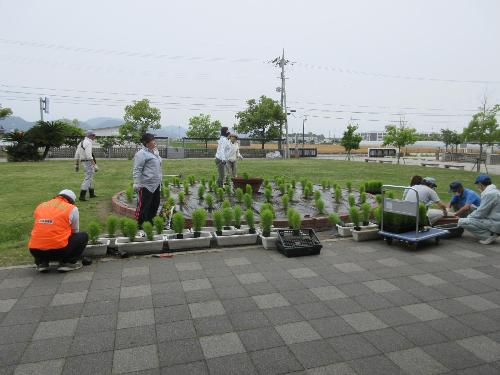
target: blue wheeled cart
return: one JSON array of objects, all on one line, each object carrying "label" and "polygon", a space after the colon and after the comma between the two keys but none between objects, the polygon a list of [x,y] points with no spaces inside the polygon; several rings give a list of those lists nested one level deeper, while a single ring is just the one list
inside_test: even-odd
[{"label": "blue wheeled cart", "polygon": [[[419,200],[418,191],[410,187],[391,185],[382,185],[381,225],[379,235],[384,238],[389,245],[395,239],[408,244],[415,249],[417,248],[419,242],[431,239],[434,239],[437,245],[439,242],[440,238],[448,234],[447,230],[425,227],[427,228],[419,230]],[[384,212],[388,212],[415,217],[416,221],[415,230],[402,233],[397,233],[389,232],[384,230]],[[413,190],[416,195],[416,202],[394,199],[390,198],[386,198],[385,193],[387,188],[391,188],[407,190]]]}]

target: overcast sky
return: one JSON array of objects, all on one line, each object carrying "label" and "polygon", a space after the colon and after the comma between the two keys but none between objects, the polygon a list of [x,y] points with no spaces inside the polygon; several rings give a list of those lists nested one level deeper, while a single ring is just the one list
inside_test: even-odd
[{"label": "overcast sky", "polygon": [[162,112],[162,125],[187,126],[189,117],[206,112],[231,128],[236,112],[245,108],[245,100],[266,95],[279,101],[279,69],[266,62],[278,56],[284,47],[286,57],[295,64],[286,66],[288,107],[296,110],[296,118],[289,118],[289,130],[302,131],[302,115],[308,115],[306,130],[339,136],[351,118],[363,130],[378,130],[404,115],[411,125],[422,131],[437,131],[442,128],[463,129],[486,91],[490,104],[500,103],[500,21],[500,0],[458,0],[296,1],[226,0],[172,1],[88,0],[79,2],[63,0],[37,1],[0,0],[0,105],[14,109],[14,114],[31,121],[39,119],[38,97],[47,95],[51,101],[49,119],[65,118],[123,117],[124,105],[147,96]]}]

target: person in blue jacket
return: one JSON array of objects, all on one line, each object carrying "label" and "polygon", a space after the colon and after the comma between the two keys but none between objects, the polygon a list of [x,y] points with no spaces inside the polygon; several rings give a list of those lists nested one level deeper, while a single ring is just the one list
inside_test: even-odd
[{"label": "person in blue jacket", "polygon": [[455,181],[449,184],[449,191],[454,193],[454,195],[450,201],[449,208],[452,208],[454,212],[454,215],[461,218],[466,217],[475,209],[480,206],[481,200],[480,196],[477,193],[470,189],[463,187],[462,183],[458,181]]},{"label": "person in blue jacket", "polygon": [[483,174],[476,178],[475,183],[481,192],[481,205],[467,217],[459,219],[458,226],[468,230],[473,235],[479,239],[479,243],[487,245],[494,243],[500,234],[500,192],[492,182],[490,176]]}]

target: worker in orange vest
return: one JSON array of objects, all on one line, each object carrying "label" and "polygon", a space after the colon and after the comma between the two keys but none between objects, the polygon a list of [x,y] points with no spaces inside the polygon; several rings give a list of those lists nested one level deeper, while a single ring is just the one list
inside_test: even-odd
[{"label": "worker in orange vest", "polygon": [[78,209],[75,205],[76,196],[74,192],[68,189],[64,189],[56,196],[52,199],[38,205],[34,212],[34,224],[28,246],[30,251],[34,258],[39,272],[49,272],[49,261],[59,261],[58,272],[66,272],[78,269],[83,266],[79,261],[88,241],[88,235],[84,232],[79,232],[79,213]]}]

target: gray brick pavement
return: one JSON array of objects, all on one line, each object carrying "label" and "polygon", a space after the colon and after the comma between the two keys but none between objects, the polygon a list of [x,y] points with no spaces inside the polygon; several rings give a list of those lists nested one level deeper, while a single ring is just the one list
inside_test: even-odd
[{"label": "gray brick pavement", "polygon": [[140,258],[96,262],[91,266],[69,274],[38,274],[31,268],[0,269],[0,374],[122,374],[134,372],[146,374],[385,374],[468,374],[500,372],[500,249],[499,245],[481,246],[468,237],[444,241],[438,246],[427,246],[416,252],[378,242],[355,243],[350,240],[326,241],[321,256],[288,259],[276,252],[255,248],[229,249],[219,252],[179,254],[170,259]]}]

